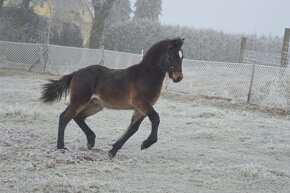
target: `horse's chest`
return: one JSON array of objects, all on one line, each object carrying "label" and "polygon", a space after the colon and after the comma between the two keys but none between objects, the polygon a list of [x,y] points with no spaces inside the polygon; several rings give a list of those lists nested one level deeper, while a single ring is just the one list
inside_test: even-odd
[{"label": "horse's chest", "polygon": [[148,92],[143,94],[143,97],[153,106],[158,100],[160,96],[160,90],[156,90],[153,92]]},{"label": "horse's chest", "polygon": [[160,91],[159,93],[155,93],[157,94],[152,98],[151,102],[152,106],[157,102],[160,96]]}]

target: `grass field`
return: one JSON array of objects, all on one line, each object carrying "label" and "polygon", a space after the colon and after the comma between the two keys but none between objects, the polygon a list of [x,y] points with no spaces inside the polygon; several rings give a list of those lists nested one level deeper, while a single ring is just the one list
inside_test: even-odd
[{"label": "grass field", "polygon": [[68,151],[56,150],[56,144],[58,117],[68,103],[67,99],[52,105],[42,104],[39,100],[42,85],[49,78],[58,79],[52,75],[31,73],[0,68],[0,192],[50,192],[103,192],[177,193],[181,192],[189,193],[196,192],[217,193],[221,192],[236,193],[250,192],[261,193],[290,193],[290,116],[282,111],[262,109],[252,105],[239,103],[233,103],[229,100],[190,97],[182,94],[163,93],[155,108],[161,119],[158,142],[144,152],[140,150],[141,142],[146,139],[150,132],[150,123],[147,118],[141,126],[138,132],[127,142],[114,159],[109,159],[107,153],[111,146],[122,134],[128,126],[132,112],[128,111],[105,110],[88,119],[88,124],[96,134],[96,146],[90,151],[86,149],[86,140],[85,136],[75,123],[71,122],[66,129],[65,140]]}]

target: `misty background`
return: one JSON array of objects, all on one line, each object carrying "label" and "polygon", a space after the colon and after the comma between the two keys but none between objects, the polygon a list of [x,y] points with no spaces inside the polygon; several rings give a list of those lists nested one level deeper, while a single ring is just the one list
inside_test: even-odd
[{"label": "misty background", "polygon": [[161,23],[176,25],[187,26],[197,28],[211,28],[215,30],[227,32],[226,33],[267,35],[283,37],[285,27],[290,27],[289,12],[290,4],[290,0],[177,0],[163,0],[163,10],[160,19]]},{"label": "misty background", "polygon": [[74,47],[102,48],[110,50],[140,54],[142,50],[146,51],[152,44],[163,39],[180,36],[186,39],[184,47],[185,57],[189,59],[229,62],[239,62],[241,43],[243,37],[247,38],[246,50],[253,55],[266,56],[271,55],[275,56],[275,60],[281,56],[284,29],[290,26],[286,16],[290,3],[285,0],[269,0],[265,1],[259,0],[252,1],[224,0],[215,1],[209,0],[131,0],[5,0],[0,0],[0,41],[8,41],[51,44]]}]

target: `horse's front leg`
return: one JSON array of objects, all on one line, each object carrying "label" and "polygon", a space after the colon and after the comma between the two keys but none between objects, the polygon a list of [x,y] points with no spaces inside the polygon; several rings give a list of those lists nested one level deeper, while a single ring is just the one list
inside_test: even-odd
[{"label": "horse's front leg", "polygon": [[143,142],[141,146],[141,150],[147,149],[149,147],[153,144],[157,142],[158,127],[160,122],[160,119],[158,114],[154,109],[150,103],[145,99],[139,96],[136,96],[133,100],[133,104],[136,109],[137,109],[145,115],[148,116],[149,119],[152,125],[151,133],[150,134],[148,138]]},{"label": "horse's front leg", "polygon": [[160,119],[158,113],[152,108],[150,112],[146,115],[148,116],[150,121],[151,121],[152,127],[151,132],[148,138],[143,142],[141,146],[141,150],[147,149],[148,148],[153,144],[157,142],[158,127],[160,122]]},{"label": "horse's front leg", "polygon": [[137,111],[135,111],[132,117],[130,126],[129,127],[125,133],[121,137],[113,146],[113,147],[109,152],[109,157],[112,158],[116,155],[117,152],[125,143],[133,134],[137,132],[140,125],[144,119],[145,117],[144,115]]}]

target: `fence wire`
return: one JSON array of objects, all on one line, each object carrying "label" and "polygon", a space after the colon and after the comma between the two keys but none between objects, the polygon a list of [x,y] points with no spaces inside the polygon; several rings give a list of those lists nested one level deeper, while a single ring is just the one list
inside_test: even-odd
[{"label": "fence wire", "polygon": [[270,53],[254,51],[249,50],[245,50],[244,54],[244,58],[243,62],[246,63],[252,63],[261,65],[274,66],[280,67],[281,65],[281,53]]},{"label": "fence wire", "polygon": [[[283,66],[282,67],[289,63],[290,51],[290,50],[286,49],[285,50],[283,53],[284,54],[279,53],[275,53],[261,52],[250,50],[245,50],[244,53],[243,62],[246,63],[251,63],[261,65],[274,66],[279,67]],[[287,41],[285,44],[286,48],[290,47],[289,46],[289,44]]]},{"label": "fence wire", "polygon": [[214,62],[191,60],[183,60],[183,69],[184,77],[183,81],[178,84],[172,83],[172,81],[168,81],[168,89],[171,90],[188,93],[189,94],[225,98],[243,101],[247,99],[249,88],[251,76],[251,65],[245,64],[234,63],[218,62]]},{"label": "fence wire", "polygon": [[[219,62],[190,60],[183,60],[183,67],[184,79],[179,83],[174,83],[168,79],[166,80],[165,87],[167,91],[183,93],[193,96],[203,96],[224,98],[236,101],[248,101],[251,103],[263,106],[280,108],[290,110],[290,69],[284,68],[252,64]],[[52,45],[10,42],[0,41],[0,66],[44,72],[44,71],[62,75],[69,73],[89,65],[98,64],[117,69],[124,68],[140,62],[142,55],[117,52],[100,49],[96,49],[76,48]]]},{"label": "fence wire", "polygon": [[45,51],[45,49],[46,45],[42,44],[34,44],[26,43],[10,42],[0,41],[0,64],[15,68],[27,69],[33,64],[39,63],[41,58],[41,57]]},{"label": "fence wire", "polygon": [[49,49],[48,53],[49,55],[46,67],[46,71],[53,73],[63,74],[67,74],[89,65],[95,64],[99,64],[101,61],[103,53],[102,50],[98,49],[77,48],[71,47],[58,46],[54,45],[48,45]]},{"label": "fence wire", "polygon": [[286,68],[271,67],[267,66],[262,66],[260,65],[256,67],[254,78],[253,87],[251,95],[251,103],[257,104],[262,106],[275,107],[285,109],[289,109],[290,101],[290,70]]}]

